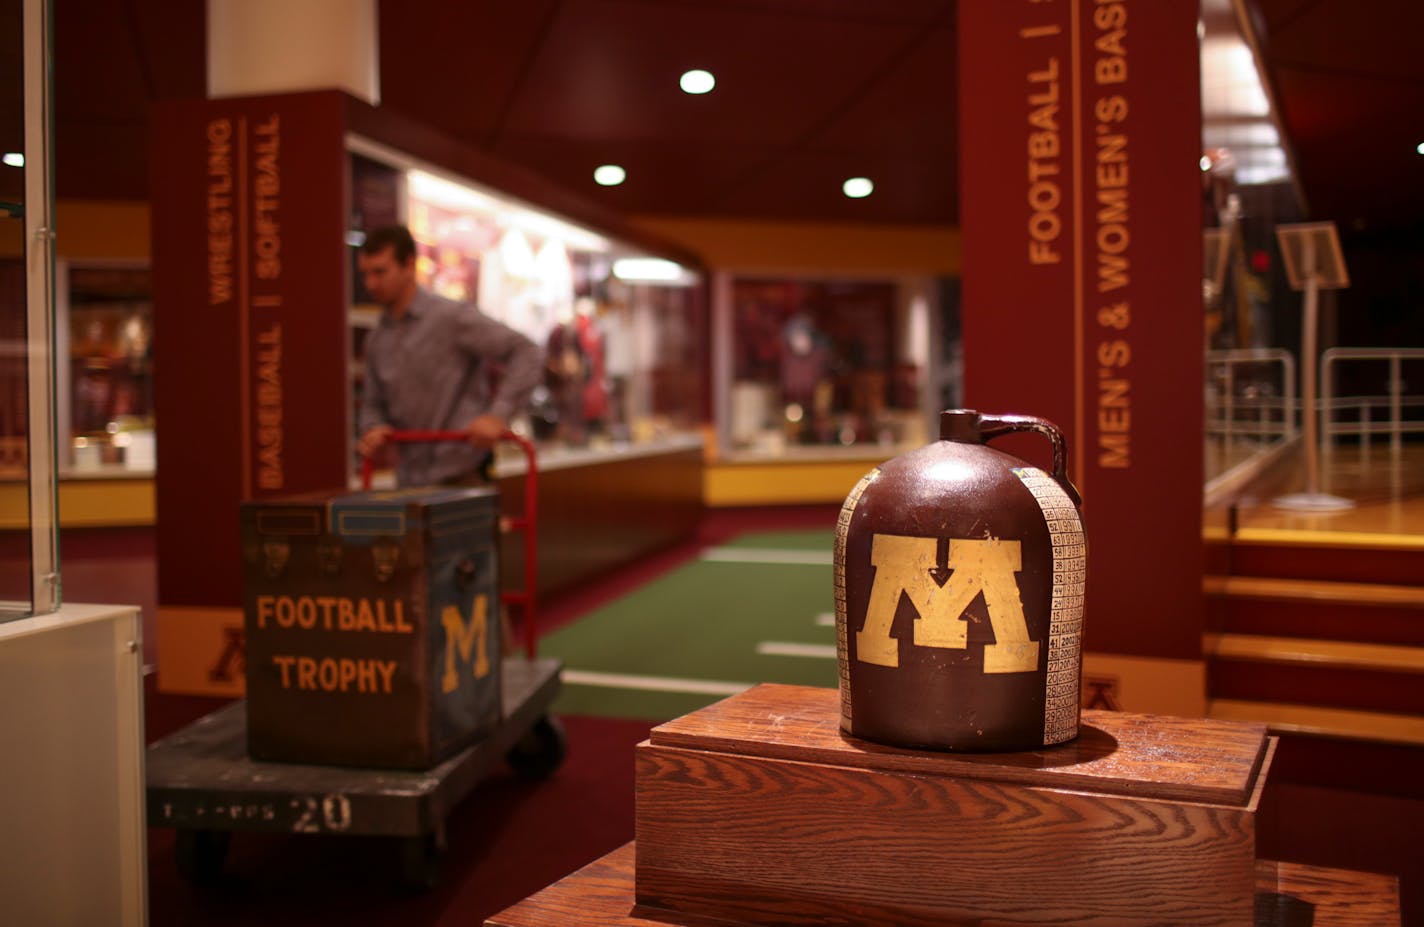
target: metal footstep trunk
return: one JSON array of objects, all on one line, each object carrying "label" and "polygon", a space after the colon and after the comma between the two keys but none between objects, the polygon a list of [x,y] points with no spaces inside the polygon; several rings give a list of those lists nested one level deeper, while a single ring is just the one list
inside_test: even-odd
[{"label": "metal footstep trunk", "polygon": [[242,505],[248,749],[254,759],[378,768],[427,769],[493,728],[501,720],[501,654],[498,576],[499,497],[493,488],[399,490],[261,500]]}]

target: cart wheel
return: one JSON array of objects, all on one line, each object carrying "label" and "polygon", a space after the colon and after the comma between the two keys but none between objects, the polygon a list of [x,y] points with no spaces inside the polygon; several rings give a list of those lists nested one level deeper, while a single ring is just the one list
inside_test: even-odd
[{"label": "cart wheel", "polygon": [[210,884],[217,880],[229,850],[231,833],[227,831],[191,829],[178,829],[176,833],[175,856],[178,871],[183,878],[193,884]]},{"label": "cart wheel", "polygon": [[509,751],[506,758],[516,774],[525,779],[538,781],[546,778],[559,768],[567,754],[567,739],[562,726],[555,718],[546,715],[539,718],[531,728]]},{"label": "cart wheel", "polygon": [[443,842],[437,834],[427,834],[403,839],[401,845],[401,884],[410,890],[422,892],[433,889],[438,883],[442,872],[445,853]]}]

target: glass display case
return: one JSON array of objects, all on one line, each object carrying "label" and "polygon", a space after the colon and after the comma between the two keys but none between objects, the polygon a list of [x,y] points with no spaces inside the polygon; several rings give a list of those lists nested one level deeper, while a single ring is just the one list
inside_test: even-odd
[{"label": "glass display case", "polygon": [[[10,491],[6,496],[5,527],[0,536],[0,621],[29,614],[31,610],[30,514],[27,488],[30,454],[28,431],[29,403],[29,358],[25,343],[26,324],[24,259],[7,257],[0,261],[0,343],[5,349],[0,355],[0,476]],[[0,218],[0,234],[7,240],[23,241],[23,217],[13,189],[7,183],[4,188],[5,212]]]},{"label": "glass display case", "polygon": [[1275,228],[1305,218],[1302,204],[1275,111],[1236,9],[1226,0],[1208,0],[1202,4],[1201,90],[1203,109],[1201,173],[1201,209],[1203,228],[1202,302],[1205,356],[1204,462],[1208,503],[1218,502],[1273,461],[1297,436],[1307,371],[1301,358],[1301,298],[1289,285]]},{"label": "glass display case", "polygon": [[0,621],[53,612],[60,604],[57,542],[54,431],[53,219],[48,22],[48,5],[31,1],[24,8],[24,29],[8,31],[0,41],[10,44],[7,60],[24,61],[23,71],[8,79],[19,82],[15,95],[23,99],[23,108],[6,110],[0,125],[0,286],[0,444],[0,479],[5,480],[4,507],[0,519]]},{"label": "glass display case", "polygon": [[[556,464],[562,454],[628,450],[694,432],[707,415],[706,287],[696,271],[645,255],[636,247],[563,220],[535,208],[445,174],[357,151],[351,154],[352,200],[352,349],[353,409],[359,408],[365,335],[379,320],[380,309],[370,301],[355,270],[356,250],[368,230],[397,222],[407,224],[417,242],[417,278],[423,287],[449,298],[467,302],[524,334],[545,349],[546,372],[526,411],[511,424],[515,430],[536,440],[542,465]],[[514,463],[519,448],[501,445],[497,464]]]},{"label": "glass display case", "polygon": [[954,386],[941,376],[953,355],[957,327],[943,316],[944,288],[927,279],[841,280],[732,274],[725,311],[729,356],[724,364],[729,385],[720,422],[722,450],[732,457],[824,456],[835,451],[873,455],[925,442],[928,416],[941,405],[945,390]]},{"label": "glass display case", "polygon": [[60,473],[68,475],[123,474],[152,474],[155,454],[152,365],[152,317],[150,272],[146,265],[122,263],[73,264],[61,261],[57,267],[58,297],[57,356],[62,359],[56,383]]}]

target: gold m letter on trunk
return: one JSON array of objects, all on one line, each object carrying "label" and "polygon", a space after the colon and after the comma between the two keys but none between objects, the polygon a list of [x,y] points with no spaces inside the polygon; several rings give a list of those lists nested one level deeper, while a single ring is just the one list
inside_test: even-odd
[{"label": "gold m letter on trunk", "polygon": [[[459,609],[455,605],[446,606],[441,613],[441,621],[446,633],[445,670],[441,684],[442,693],[453,693],[460,685],[459,665],[471,662],[471,655],[473,650],[473,678],[480,679],[487,675],[490,669],[488,650],[488,596],[481,594],[474,599],[468,626],[464,621]],[[457,651],[462,664],[457,664],[456,656]]]}]

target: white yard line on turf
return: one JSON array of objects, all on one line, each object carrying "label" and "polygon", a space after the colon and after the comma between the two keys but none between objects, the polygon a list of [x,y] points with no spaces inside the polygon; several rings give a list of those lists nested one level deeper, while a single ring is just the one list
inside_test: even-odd
[{"label": "white yard line on turf", "polygon": [[700,680],[589,671],[565,668],[560,673],[563,684],[648,691],[659,691],[728,696],[737,694],[752,687],[752,683],[710,680]]},{"label": "white yard line on turf", "polygon": [[837,645],[771,641],[764,641],[757,645],[756,652],[761,655],[791,656],[798,657],[826,658],[835,659],[837,655]]},{"label": "white yard line on turf", "polygon": [[836,617],[834,613],[821,613],[816,615],[814,621],[817,626],[822,626],[833,627],[836,623]]},{"label": "white yard line on turf", "polygon": [[706,561],[736,563],[750,563],[828,566],[832,564],[832,556],[830,552],[809,550],[722,547],[712,547],[703,551],[699,559]]}]

